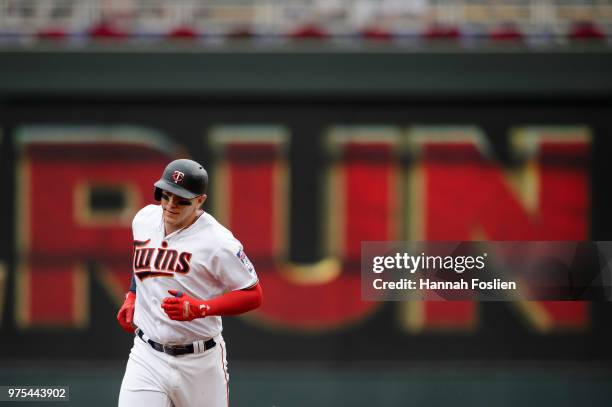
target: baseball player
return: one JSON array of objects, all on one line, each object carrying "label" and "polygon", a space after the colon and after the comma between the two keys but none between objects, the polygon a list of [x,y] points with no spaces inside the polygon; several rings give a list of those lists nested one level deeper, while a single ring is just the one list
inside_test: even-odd
[{"label": "baseball player", "polygon": [[245,253],[241,244],[230,232],[201,208],[207,197],[208,176],[204,168],[193,160],[181,159],[170,162],[155,185],[154,196],[161,205],[148,205],[137,212],[132,224],[134,244],[132,285],[116,318],[122,328],[135,334],[119,397],[119,407],[144,406],[148,407],[229,406],[229,392],[225,342],[221,334],[222,328],[221,316],[242,314],[261,305],[262,293],[255,270]]}]

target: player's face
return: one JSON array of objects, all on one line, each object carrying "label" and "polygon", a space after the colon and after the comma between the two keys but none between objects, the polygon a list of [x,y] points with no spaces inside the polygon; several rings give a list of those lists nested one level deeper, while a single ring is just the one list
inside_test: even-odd
[{"label": "player's face", "polygon": [[165,222],[176,227],[182,227],[188,225],[195,218],[198,210],[206,198],[206,194],[192,199],[183,198],[166,191],[162,191],[161,202]]}]

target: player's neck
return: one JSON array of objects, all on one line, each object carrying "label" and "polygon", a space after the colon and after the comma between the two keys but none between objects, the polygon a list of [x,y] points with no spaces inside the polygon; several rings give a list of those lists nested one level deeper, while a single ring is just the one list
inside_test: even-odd
[{"label": "player's neck", "polygon": [[180,230],[185,229],[193,224],[204,212],[204,211],[200,209],[195,212],[193,217],[181,224],[171,224],[165,221],[164,222],[165,236],[166,236]]}]

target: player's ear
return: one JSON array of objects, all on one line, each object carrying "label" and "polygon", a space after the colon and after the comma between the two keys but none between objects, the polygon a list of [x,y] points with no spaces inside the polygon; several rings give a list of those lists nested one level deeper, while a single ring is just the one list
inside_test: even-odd
[{"label": "player's ear", "polygon": [[197,206],[200,206],[206,201],[207,197],[207,196],[208,195],[205,194],[201,195],[198,199],[198,203],[199,205]]}]

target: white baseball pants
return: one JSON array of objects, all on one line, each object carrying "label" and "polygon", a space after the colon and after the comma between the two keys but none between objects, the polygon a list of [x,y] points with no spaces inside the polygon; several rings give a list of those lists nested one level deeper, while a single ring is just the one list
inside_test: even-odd
[{"label": "white baseball pants", "polygon": [[186,407],[190,406],[213,407],[229,407],[229,376],[227,371],[226,350],[225,344],[221,335],[215,338],[216,346],[202,353],[173,356],[155,350],[136,335],[130,354],[120,392],[118,406],[123,407],[145,406],[150,407]]}]

